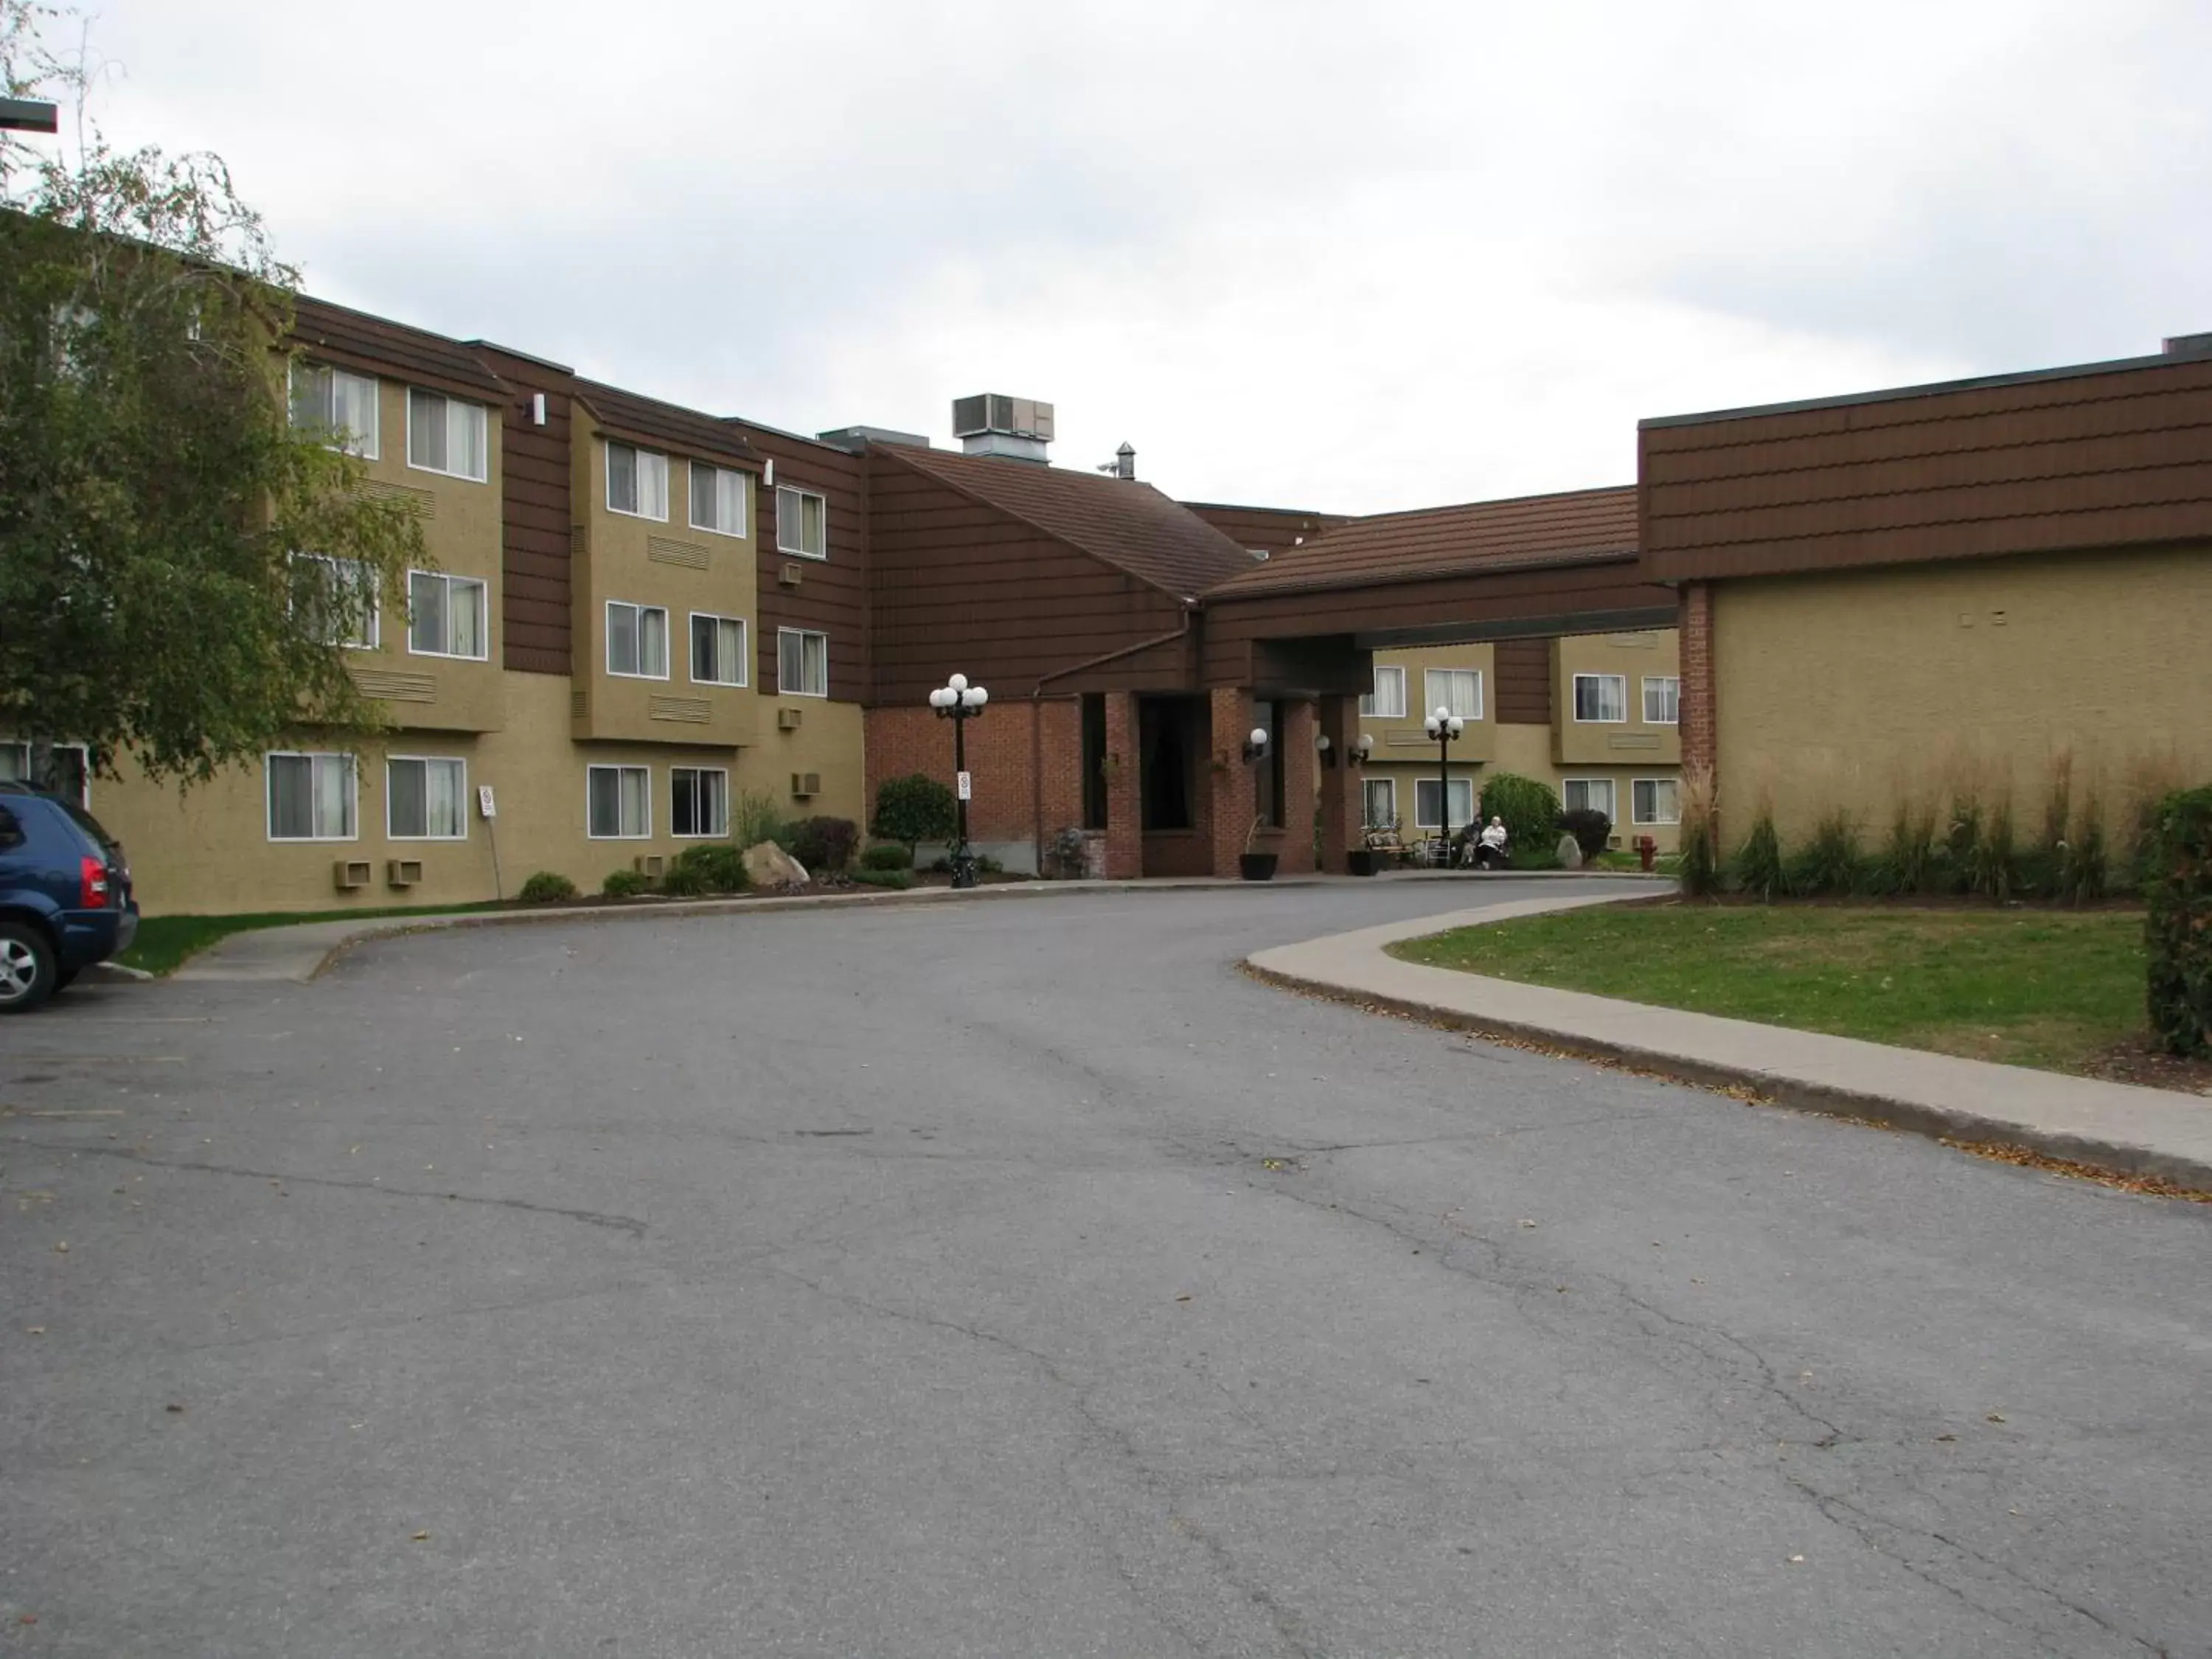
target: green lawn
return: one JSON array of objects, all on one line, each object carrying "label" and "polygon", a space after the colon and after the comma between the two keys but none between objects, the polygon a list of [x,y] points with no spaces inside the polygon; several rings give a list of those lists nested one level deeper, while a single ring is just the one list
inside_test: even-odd
[{"label": "green lawn", "polygon": [[1393,954],[1413,962],[1648,1003],[2060,1072],[2084,1070],[2097,1054],[2145,1029],[2143,922],[2138,912],[1668,904],[1600,908],[1467,928],[1391,947]]},{"label": "green lawn", "polygon": [[485,910],[503,908],[489,902],[470,904],[342,909],[306,913],[259,913],[222,915],[172,915],[142,919],[132,946],[115,958],[122,964],[159,975],[167,975],[191,957],[235,933],[307,922]]}]

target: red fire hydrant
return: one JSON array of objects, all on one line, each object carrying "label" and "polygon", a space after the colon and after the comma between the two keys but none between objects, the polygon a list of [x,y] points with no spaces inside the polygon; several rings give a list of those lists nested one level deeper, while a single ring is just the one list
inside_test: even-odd
[{"label": "red fire hydrant", "polygon": [[1636,837],[1635,844],[1643,872],[1649,872],[1654,870],[1656,848],[1655,838],[1649,836]]}]

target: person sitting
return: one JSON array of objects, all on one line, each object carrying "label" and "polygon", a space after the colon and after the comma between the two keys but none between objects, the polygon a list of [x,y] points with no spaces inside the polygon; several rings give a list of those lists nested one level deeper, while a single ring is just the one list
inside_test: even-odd
[{"label": "person sitting", "polygon": [[1483,869],[1502,869],[1506,866],[1508,849],[1508,833],[1500,817],[1493,816],[1481,832],[1474,854],[1475,866]]}]

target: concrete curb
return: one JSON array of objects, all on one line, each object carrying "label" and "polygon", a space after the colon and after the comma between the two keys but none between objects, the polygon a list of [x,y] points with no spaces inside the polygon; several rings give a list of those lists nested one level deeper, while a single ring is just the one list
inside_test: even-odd
[{"label": "concrete curb", "polygon": [[[2122,1176],[2155,1179],[2195,1193],[2212,1193],[2212,1101],[2193,1095],[2029,1070],[1565,992],[1403,962],[1385,954],[1385,945],[1468,926],[1621,900],[1604,895],[1560,904],[1537,899],[1366,930],[1254,953],[1245,969],[1267,983],[1431,1024],[1807,1110],[1977,1146],[2017,1148]],[[1749,1057],[1761,1048],[1773,1051],[1765,1061]],[[1881,1079],[1854,1082],[1844,1073]]]}]

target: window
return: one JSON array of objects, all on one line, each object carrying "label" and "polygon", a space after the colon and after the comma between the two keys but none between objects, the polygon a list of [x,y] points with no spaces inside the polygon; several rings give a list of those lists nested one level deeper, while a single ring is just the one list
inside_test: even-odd
[{"label": "window", "polygon": [[1425,698],[1424,717],[1442,707],[1451,715],[1472,721],[1482,719],[1482,677],[1479,670],[1429,670],[1425,672],[1424,695]]},{"label": "window", "polygon": [[690,617],[691,678],[694,682],[742,687],[748,683],[745,623],[741,619],[693,612]]},{"label": "window", "polygon": [[778,671],[779,691],[785,696],[828,696],[827,635],[823,633],[789,629],[778,629]]},{"label": "window", "polygon": [[1566,779],[1562,781],[1561,795],[1563,807],[1567,811],[1590,810],[1602,813],[1609,823],[1617,823],[1615,782],[1609,779]]},{"label": "window", "polygon": [[[1444,828],[1437,822],[1437,807],[1439,780],[1431,777],[1416,780],[1415,828],[1435,830]],[[1449,781],[1449,805],[1451,825],[1463,828],[1473,817],[1474,806],[1472,779],[1453,778]]]},{"label": "window", "polygon": [[607,672],[611,675],[666,679],[669,676],[667,662],[667,613],[665,608],[642,606],[611,600],[607,605]]},{"label": "window", "polygon": [[1644,724],[1676,725],[1679,720],[1679,696],[1680,681],[1678,677],[1644,677],[1642,681],[1643,715]]},{"label": "window", "polygon": [[296,576],[294,608],[313,632],[328,644],[349,648],[374,649],[379,645],[380,617],[374,570],[360,562],[335,559],[318,555],[293,555]]},{"label": "window", "polygon": [[1364,816],[1365,827],[1371,830],[1395,827],[1397,820],[1395,779],[1388,777],[1368,777],[1364,781]]},{"label": "window", "polygon": [[408,463],[410,467],[481,482],[488,478],[487,410],[483,405],[411,387],[408,395]]},{"label": "window", "polygon": [[1626,720],[1626,676],[1618,674],[1576,674],[1573,678],[1574,720],[1579,722],[1621,722]]},{"label": "window", "polygon": [[1403,719],[1406,715],[1406,671],[1401,667],[1376,666],[1373,672],[1374,690],[1361,699],[1359,712],[1363,717],[1386,719]]},{"label": "window", "polygon": [[720,837],[728,833],[728,771],[718,769],[672,768],[672,835],[681,837]]},{"label": "window", "polygon": [[393,757],[386,762],[386,835],[393,840],[462,840],[467,836],[465,763],[459,758]]},{"label": "window", "polygon": [[1106,702],[1103,693],[1085,693],[1080,702],[1080,732],[1083,799],[1083,829],[1103,830],[1109,825],[1109,789]]},{"label": "window", "polygon": [[294,428],[325,434],[334,447],[368,459],[379,459],[379,382],[374,379],[325,366],[295,362],[291,369],[290,416]]},{"label": "window", "polygon": [[780,487],[777,491],[777,550],[817,559],[826,558],[826,505],[823,495],[794,489]]},{"label": "window", "polygon": [[272,753],[266,757],[267,793],[267,832],[270,841],[350,841],[356,837],[357,777],[354,756],[345,753]]},{"label": "window", "polygon": [[693,462],[690,470],[690,523],[694,527],[735,538],[746,535],[745,481],[744,473]]},{"label": "window", "polygon": [[1632,780],[1632,799],[1634,823],[1640,824],[1673,824],[1680,823],[1679,781],[1670,778]]},{"label": "window", "polygon": [[[81,805],[88,805],[89,766],[88,751],[83,744],[56,744],[50,748],[50,784],[55,793],[78,800]],[[0,742],[0,781],[41,782],[33,777],[31,746],[27,741]]]},{"label": "window", "polygon": [[663,521],[668,518],[666,455],[609,441],[606,445],[607,507],[613,513]]},{"label": "window", "polygon": [[649,769],[643,767],[593,765],[587,768],[587,836],[594,839],[645,838],[651,836]]},{"label": "window", "polygon": [[431,573],[410,572],[409,586],[409,649],[411,653],[483,659],[487,657],[487,586],[483,580]]}]

